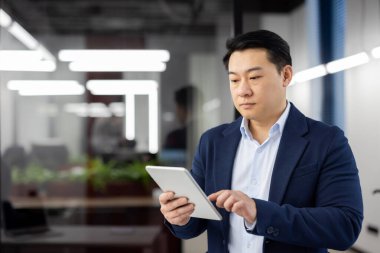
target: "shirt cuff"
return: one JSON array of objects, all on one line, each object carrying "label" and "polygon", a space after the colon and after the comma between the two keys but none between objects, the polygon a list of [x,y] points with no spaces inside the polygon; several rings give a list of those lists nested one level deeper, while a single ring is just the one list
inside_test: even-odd
[{"label": "shirt cuff", "polygon": [[248,223],[244,218],[244,225],[246,230],[251,232],[255,228],[257,221],[256,219],[252,224]]}]

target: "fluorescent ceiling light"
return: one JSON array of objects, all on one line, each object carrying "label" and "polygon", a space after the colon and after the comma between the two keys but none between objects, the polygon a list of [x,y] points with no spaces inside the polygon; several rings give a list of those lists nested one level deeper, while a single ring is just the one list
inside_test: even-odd
[{"label": "fluorescent ceiling light", "polygon": [[149,147],[149,152],[154,154],[158,152],[158,96],[157,92],[155,92],[149,95]]},{"label": "fluorescent ceiling light", "polygon": [[21,42],[28,48],[34,50],[32,49],[36,49],[39,44],[37,40],[30,34],[21,26],[16,22],[13,22],[11,26],[8,28],[9,32]]},{"label": "fluorescent ceiling light", "polygon": [[64,61],[85,61],[89,62],[94,61],[106,61],[108,62],[117,61],[117,59],[127,60],[128,62],[139,61],[143,60],[146,61],[167,62],[170,58],[170,53],[166,50],[60,50],[58,56],[59,60]]},{"label": "fluorescent ceiling light", "polygon": [[146,71],[153,72],[162,72],[166,70],[166,64],[162,62],[152,62],[148,61],[142,62],[128,62],[106,61],[98,60],[96,61],[74,61],[69,64],[69,70],[77,72],[125,72],[129,71],[140,72]]},{"label": "fluorescent ceiling light", "polygon": [[5,28],[9,26],[12,22],[12,20],[10,16],[4,11],[1,8],[0,10],[0,26],[4,27]]},{"label": "fluorescent ceiling light", "polygon": [[134,140],[135,138],[135,95],[133,94],[127,94],[125,97],[125,136],[127,140]]},{"label": "fluorescent ceiling light", "polygon": [[380,47],[375,47],[377,48],[373,48],[371,52],[372,56],[375,58],[380,58]]},{"label": "fluorescent ceiling light", "polygon": [[69,103],[64,106],[64,111],[65,111],[69,113],[73,113],[80,117],[111,117],[111,113],[107,106],[103,103],[88,103],[90,104],[84,103]]},{"label": "fluorescent ceiling light", "polygon": [[53,95],[79,95],[83,94],[85,90],[83,86],[76,81],[52,80],[12,80],[7,83],[8,89],[18,91],[20,95],[30,96]]},{"label": "fluorescent ceiling light", "polygon": [[87,89],[89,89],[92,94],[97,95],[124,95],[128,94],[141,95],[145,95],[150,94],[157,91],[158,87],[158,83],[153,80],[89,80],[86,85]]},{"label": "fluorescent ceiling light", "polygon": [[319,65],[314,67],[313,67],[296,73],[294,76],[294,81],[299,83],[307,81],[324,76],[328,73],[327,72],[325,65]]},{"label": "fluorescent ceiling light", "polygon": [[54,61],[48,60],[43,60],[44,57],[41,52],[33,50],[0,50],[0,59],[7,59],[0,61],[0,71],[41,71],[50,72],[55,71],[56,65]]},{"label": "fluorescent ceiling light", "polygon": [[166,50],[123,50],[61,50],[58,55],[59,59],[62,61],[66,61],[70,62],[69,67],[70,71],[87,72],[124,72],[129,71],[140,72],[144,71],[155,72],[162,72],[166,70],[166,63],[170,58],[170,53]]},{"label": "fluorescent ceiling light", "polygon": [[327,63],[326,66],[328,73],[335,73],[344,70],[361,65],[366,63],[369,62],[369,56],[364,52],[337,60]]},{"label": "fluorescent ceiling light", "polygon": [[44,72],[52,72],[56,70],[56,66],[55,62],[49,60],[37,61],[14,61],[10,58],[9,61],[0,61],[0,71],[23,71]]},{"label": "fluorescent ceiling light", "polygon": [[0,50],[0,59],[6,59],[6,61],[38,61],[43,59],[42,53],[37,51],[31,50]]}]

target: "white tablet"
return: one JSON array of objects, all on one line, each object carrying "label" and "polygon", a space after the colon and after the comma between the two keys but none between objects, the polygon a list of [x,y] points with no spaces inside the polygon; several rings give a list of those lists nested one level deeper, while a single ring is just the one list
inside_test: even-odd
[{"label": "white tablet", "polygon": [[174,192],[176,197],[187,197],[191,203],[195,203],[195,209],[191,216],[200,218],[216,220],[222,220],[222,216],[220,214],[209,200],[203,191],[197,183],[193,178],[187,169],[180,167],[154,166],[146,166],[146,170],[158,185],[163,191],[170,191]]}]

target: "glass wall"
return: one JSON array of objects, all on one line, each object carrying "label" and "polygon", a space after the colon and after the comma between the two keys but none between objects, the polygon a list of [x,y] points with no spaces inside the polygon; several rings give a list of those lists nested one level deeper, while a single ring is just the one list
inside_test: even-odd
[{"label": "glass wall", "polygon": [[[202,132],[206,129],[233,118],[233,107],[229,99],[226,75],[221,60],[224,50],[224,41],[231,35],[232,15],[232,3],[227,1],[89,1],[14,0],[1,2],[0,66],[1,136],[1,188],[4,216],[4,231],[16,232],[34,224],[25,220],[43,221],[36,216],[48,217],[48,223],[63,234],[68,232],[98,237],[110,230],[112,234],[127,234],[131,226],[138,239],[112,238],[98,245],[99,249],[91,249],[89,240],[81,242],[85,247],[71,247],[55,248],[57,252],[67,250],[85,252],[102,249],[111,252],[180,252],[181,242],[170,235],[163,225],[154,184],[145,171],[145,165],[152,164],[183,166],[190,169],[194,149]],[[15,245],[7,241],[6,250],[13,250]],[[92,235],[97,228],[99,235]],[[22,252],[28,250],[20,246]],[[40,252],[46,249],[36,248]]]},{"label": "glass wall", "polygon": [[[22,197],[34,195],[49,197],[60,195],[86,196],[90,194],[106,194],[106,182],[146,180],[145,175],[140,169],[147,163],[172,164],[190,167],[193,150],[200,134],[205,129],[232,118],[232,104],[228,101],[221,106],[221,97],[228,91],[220,87],[225,80],[221,59],[223,47],[219,41],[224,40],[231,34],[231,3],[221,1],[194,1],[184,2],[148,1],[143,4],[136,1],[3,1],[1,16],[1,149],[6,169],[3,187],[5,196],[18,196]],[[68,191],[54,189],[52,182],[71,185]],[[221,115],[223,106],[227,108],[228,113]],[[120,191],[118,195],[129,194]]]}]

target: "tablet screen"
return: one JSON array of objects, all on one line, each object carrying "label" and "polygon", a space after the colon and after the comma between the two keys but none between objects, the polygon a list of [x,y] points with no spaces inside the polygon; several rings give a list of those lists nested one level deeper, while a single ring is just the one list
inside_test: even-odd
[{"label": "tablet screen", "polygon": [[217,220],[221,220],[223,218],[213,205],[208,199],[206,195],[193,178],[187,169],[180,167],[156,166],[147,166],[146,169],[149,174],[163,191],[170,191],[174,192],[176,197],[187,197],[191,203],[195,203],[195,209],[191,216],[201,218]]}]

